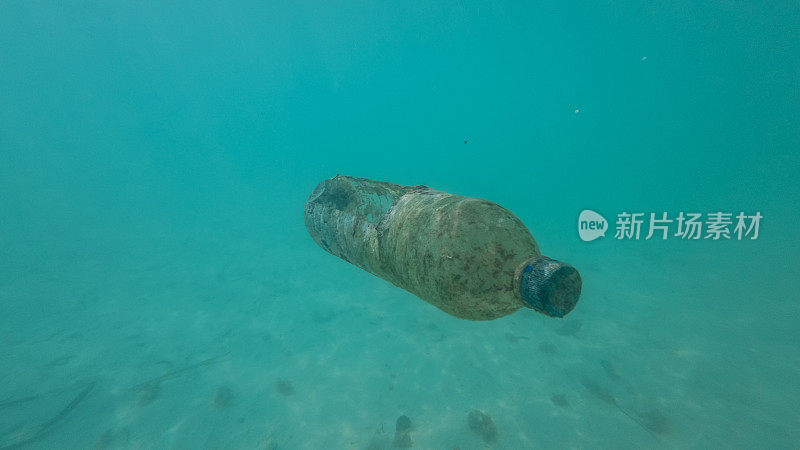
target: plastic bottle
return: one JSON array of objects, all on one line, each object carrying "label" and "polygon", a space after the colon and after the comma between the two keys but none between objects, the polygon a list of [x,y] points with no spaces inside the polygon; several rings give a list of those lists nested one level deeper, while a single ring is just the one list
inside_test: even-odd
[{"label": "plastic bottle", "polygon": [[472,320],[492,320],[527,307],[553,317],[562,317],[573,309],[580,295],[581,278],[577,270],[570,265],[542,256],[537,244],[525,225],[510,211],[490,201],[451,194],[423,186],[407,186],[361,178],[340,175],[320,182],[304,205],[304,220],[311,237],[326,251],[400,287],[456,317]]}]

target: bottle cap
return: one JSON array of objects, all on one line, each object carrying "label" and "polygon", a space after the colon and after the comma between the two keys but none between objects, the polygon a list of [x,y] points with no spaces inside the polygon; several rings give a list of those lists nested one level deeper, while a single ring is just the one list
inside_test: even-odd
[{"label": "bottle cap", "polygon": [[579,272],[571,265],[546,257],[542,256],[523,263],[519,278],[520,293],[523,303],[528,307],[552,317],[562,317],[571,311],[575,306],[580,296],[582,282]]}]

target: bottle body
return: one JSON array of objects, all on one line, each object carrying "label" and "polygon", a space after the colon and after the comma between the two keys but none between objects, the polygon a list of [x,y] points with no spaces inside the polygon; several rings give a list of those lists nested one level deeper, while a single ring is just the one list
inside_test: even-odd
[{"label": "bottle body", "polygon": [[[385,279],[454,316],[471,320],[489,320],[504,316],[530,304],[526,303],[524,289],[526,272],[536,274],[536,261],[546,261],[533,237],[521,221],[507,209],[486,200],[455,195],[422,186],[406,186],[354,177],[338,176],[320,183],[306,202],[304,213],[305,224],[312,238],[325,250],[375,275]],[[529,280],[527,284],[540,286]]]}]

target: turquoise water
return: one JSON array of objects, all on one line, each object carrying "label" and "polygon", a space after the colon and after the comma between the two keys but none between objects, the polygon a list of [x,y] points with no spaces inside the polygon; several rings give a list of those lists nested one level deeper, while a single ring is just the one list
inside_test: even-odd
[{"label": "turquoise water", "polygon": [[[392,449],[397,417],[410,417],[414,449],[626,448],[796,448],[800,443],[800,335],[798,205],[800,198],[800,6],[795,2],[502,2],[132,2],[3,0],[0,11],[0,448],[167,448]],[[302,220],[303,203],[317,183],[340,173],[486,198],[509,208],[527,224],[545,254],[571,263],[581,271],[584,291],[576,309],[563,320],[526,310],[487,323],[459,320],[322,250],[309,237]],[[596,210],[613,224],[619,212],[760,212],[763,216],[757,240],[616,240],[611,233],[591,243],[579,240],[576,220],[583,209]],[[466,424],[473,409],[487,413],[497,427],[497,440],[488,444]]]}]

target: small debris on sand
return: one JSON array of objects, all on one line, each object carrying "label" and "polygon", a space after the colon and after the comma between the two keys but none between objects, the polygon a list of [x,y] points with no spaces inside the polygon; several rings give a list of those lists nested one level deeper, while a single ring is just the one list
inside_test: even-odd
[{"label": "small debris on sand", "polygon": [[568,401],[567,400],[566,395],[562,394],[554,394],[551,396],[551,400],[554,404],[563,408],[569,408],[570,406]]},{"label": "small debris on sand", "polygon": [[539,350],[543,353],[550,355],[552,355],[556,353],[557,349],[557,347],[553,344],[549,342],[541,342],[539,345]]},{"label": "small debris on sand", "polygon": [[505,336],[506,340],[510,342],[515,343],[521,340],[527,340],[530,339],[526,336],[519,335],[515,335],[512,333],[506,333]]},{"label": "small debris on sand", "polygon": [[225,386],[221,386],[216,389],[214,399],[215,408],[220,409],[227,408],[232,403],[233,399],[233,392],[229,387]]},{"label": "small debris on sand", "polygon": [[394,437],[394,447],[399,448],[411,448],[413,444],[412,442],[411,435],[412,427],[410,418],[404,415],[400,415],[396,421],[396,431]]},{"label": "small debris on sand", "polygon": [[275,388],[278,393],[287,396],[291,395],[295,392],[293,386],[290,381],[280,378],[275,382]]},{"label": "small debris on sand", "polygon": [[490,416],[478,410],[472,410],[468,415],[467,422],[470,429],[481,437],[485,442],[490,443],[496,442],[497,438],[497,430]]}]

